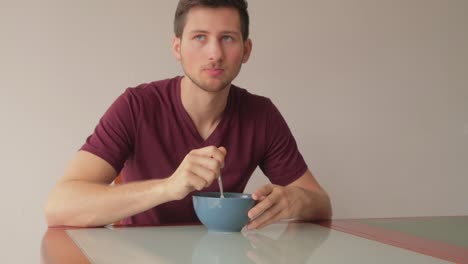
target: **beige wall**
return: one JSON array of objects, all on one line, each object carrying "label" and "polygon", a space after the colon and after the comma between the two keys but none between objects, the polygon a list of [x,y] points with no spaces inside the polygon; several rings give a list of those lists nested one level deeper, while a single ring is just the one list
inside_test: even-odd
[{"label": "beige wall", "polygon": [[[286,118],[311,169],[332,197],[336,217],[372,217],[468,214],[468,61],[468,2],[463,0],[326,0],[280,1],[251,1],[253,55],[236,82],[252,91],[272,98]],[[40,240],[46,228],[41,207],[46,195],[61,174],[67,162],[81,145],[109,104],[128,86],[181,74],[180,68],[170,53],[171,23],[176,1],[103,1],[10,1],[0,0],[0,96],[2,190],[0,196],[2,215],[0,243],[16,250],[1,250],[0,257],[4,263],[33,263],[38,261]],[[248,186],[248,192],[266,181],[258,171]],[[21,246],[26,250],[15,257]]]}]

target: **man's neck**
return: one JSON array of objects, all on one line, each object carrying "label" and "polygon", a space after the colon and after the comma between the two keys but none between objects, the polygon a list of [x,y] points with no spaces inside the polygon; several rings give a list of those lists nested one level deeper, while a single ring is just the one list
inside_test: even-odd
[{"label": "man's neck", "polygon": [[181,81],[181,100],[183,105],[196,127],[200,135],[205,139],[212,133],[220,121],[224,110],[226,106],[230,88],[224,89],[218,92],[208,92],[198,87],[189,78],[185,77]]}]

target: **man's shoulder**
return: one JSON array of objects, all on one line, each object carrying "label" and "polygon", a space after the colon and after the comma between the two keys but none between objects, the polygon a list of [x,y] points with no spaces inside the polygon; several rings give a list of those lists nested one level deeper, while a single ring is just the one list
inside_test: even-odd
[{"label": "man's shoulder", "polygon": [[169,93],[173,88],[177,86],[180,80],[180,76],[176,76],[176,77],[165,79],[150,82],[142,83],[136,86],[130,87],[127,90],[128,93],[134,96],[143,97],[145,97],[152,94],[160,94],[160,95]]},{"label": "man's shoulder", "polygon": [[233,85],[232,87],[236,98],[238,99],[238,101],[242,106],[242,108],[253,108],[257,109],[262,108],[268,108],[272,106],[273,104],[270,98],[269,98],[265,96],[252,93],[247,90],[247,89],[239,87],[240,86]]},{"label": "man's shoulder", "polygon": [[133,111],[137,112],[148,111],[153,111],[150,109],[155,109],[161,106],[168,107],[168,105],[172,104],[172,100],[176,93],[175,89],[176,89],[180,77],[174,77],[174,78],[155,81],[144,83],[134,86],[130,86],[122,93],[117,101],[122,103],[119,105],[130,107]]}]

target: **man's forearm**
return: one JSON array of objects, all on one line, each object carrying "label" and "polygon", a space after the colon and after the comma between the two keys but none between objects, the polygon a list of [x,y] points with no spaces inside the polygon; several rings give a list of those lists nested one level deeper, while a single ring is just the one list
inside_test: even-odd
[{"label": "man's forearm", "polygon": [[46,213],[47,221],[49,226],[57,226],[61,225],[86,227],[91,226],[100,226],[112,223],[146,210],[158,205],[172,200],[165,187],[164,180],[150,180],[139,182],[112,186],[85,182],[81,181],[71,181],[60,183],[51,194],[46,205]]},{"label": "man's forearm", "polygon": [[297,210],[296,214],[300,220],[321,220],[330,219],[332,215],[331,203],[329,197],[325,191],[318,189],[312,191],[304,188],[298,187],[294,187],[299,189],[298,193],[299,197],[299,206],[295,209]]}]

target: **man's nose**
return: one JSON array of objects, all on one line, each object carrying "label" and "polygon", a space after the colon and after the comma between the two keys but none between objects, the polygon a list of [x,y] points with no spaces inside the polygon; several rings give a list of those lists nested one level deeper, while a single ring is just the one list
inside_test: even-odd
[{"label": "man's nose", "polygon": [[218,61],[222,60],[223,56],[223,48],[220,42],[216,40],[211,42],[208,48],[209,56],[209,60],[212,61]]}]

